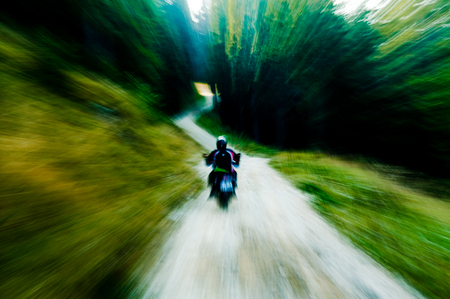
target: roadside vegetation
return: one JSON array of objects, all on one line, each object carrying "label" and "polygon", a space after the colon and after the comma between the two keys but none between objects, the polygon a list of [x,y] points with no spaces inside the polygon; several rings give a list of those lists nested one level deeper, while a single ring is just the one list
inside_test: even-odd
[{"label": "roadside vegetation", "polygon": [[224,124],[246,134],[256,141],[286,149],[311,150],[319,149],[348,154],[358,154],[374,157],[389,164],[395,164],[436,176],[450,178],[450,100],[450,18],[448,0],[391,0],[388,5],[374,7],[366,3],[352,9],[348,1],[319,0],[251,0],[243,2],[228,0],[212,0],[210,13],[206,9],[199,19],[199,26],[210,32],[208,43],[208,70],[211,85],[217,86],[221,99],[220,116]]},{"label": "roadside vegetation", "polygon": [[134,77],[126,89],[99,75],[65,63],[63,59],[41,47],[16,31],[1,26],[0,61],[0,258],[0,295],[6,299],[35,298],[124,298],[131,295],[137,282],[136,264],[144,256],[153,256],[172,222],[166,216],[187,200],[204,186],[191,167],[199,162],[199,158],[191,153],[200,151],[199,146],[185,135],[157,110],[158,95]]},{"label": "roadside vegetation", "polygon": [[450,216],[450,199],[444,191],[439,194],[429,192],[429,186],[437,184],[434,179],[417,179],[418,174],[408,172],[404,169],[381,164],[358,157],[340,157],[318,152],[296,152],[278,151],[259,145],[226,127],[220,127],[221,122],[210,112],[199,117],[198,123],[215,135],[224,134],[229,136],[231,145],[249,153],[271,158],[270,165],[284,175],[299,189],[309,194],[312,206],[337,229],[358,247],[390,271],[401,276],[406,282],[413,286],[429,298],[450,298]]}]

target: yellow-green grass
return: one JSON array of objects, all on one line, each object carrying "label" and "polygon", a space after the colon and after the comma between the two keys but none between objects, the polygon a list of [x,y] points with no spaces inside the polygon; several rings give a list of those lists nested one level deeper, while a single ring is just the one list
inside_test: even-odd
[{"label": "yellow-green grass", "polygon": [[430,298],[450,298],[450,218],[450,204],[414,191],[370,169],[370,165],[365,165],[346,161],[327,155],[315,153],[280,153],[272,159],[270,165],[287,176],[298,188],[311,194],[313,206],[342,233],[377,261],[393,272],[399,274],[410,284]]},{"label": "yellow-green grass", "polygon": [[195,152],[201,152],[201,148],[178,129],[142,103],[131,91],[126,91],[107,80],[81,70],[53,70],[63,76],[64,88],[61,93],[43,85],[33,72],[40,67],[41,49],[22,36],[4,27],[0,27],[0,217],[0,297],[5,299],[36,298],[123,298],[132,294],[136,269],[144,256],[152,257],[171,223],[166,216],[173,210],[202,188],[203,183],[196,176],[193,168],[200,160]]},{"label": "yellow-green grass", "polygon": [[[359,158],[342,158],[321,153],[307,152],[286,152],[271,153],[270,165],[288,178],[296,187],[310,195],[312,206],[326,219],[357,246],[392,272],[397,274],[429,298],[450,298],[450,203],[449,198],[438,199],[424,192],[426,185],[436,184],[437,180],[428,180],[417,177],[413,185],[404,184],[412,179],[405,179],[404,172],[397,167],[382,165]],[[198,123],[214,128],[212,132],[235,135],[229,128],[221,127],[218,119],[209,113],[202,116]],[[239,140],[239,147],[243,150],[254,148],[246,138]],[[264,153],[264,149],[258,149],[257,153]],[[439,192],[444,194],[449,192]]]}]

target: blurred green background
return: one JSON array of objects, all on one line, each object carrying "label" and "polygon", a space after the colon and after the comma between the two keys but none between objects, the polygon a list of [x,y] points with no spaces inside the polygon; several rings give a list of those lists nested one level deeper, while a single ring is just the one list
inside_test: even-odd
[{"label": "blurred green background", "polygon": [[22,0],[5,4],[0,11],[0,289],[1,298],[119,298],[140,296],[137,289],[144,260],[150,268],[154,255],[174,223],[166,216],[204,187],[194,171],[204,150],[173,125],[170,118],[197,105],[203,100],[192,82],[209,82],[214,95],[214,110],[203,115],[197,122],[215,135],[227,133],[232,143],[247,153],[271,158],[271,165],[313,198],[312,204],[320,214],[369,255],[430,298],[450,298],[450,237],[448,217],[450,192],[450,3],[446,0],[331,1],[327,0],[219,0],[203,1],[167,0],[131,1],[81,0],[43,1]]}]

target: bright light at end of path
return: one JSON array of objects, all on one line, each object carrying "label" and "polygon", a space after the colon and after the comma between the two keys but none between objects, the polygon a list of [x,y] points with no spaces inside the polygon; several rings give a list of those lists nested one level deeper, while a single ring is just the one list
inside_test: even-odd
[{"label": "bright light at end of path", "polygon": [[198,20],[195,16],[200,13],[200,11],[203,5],[204,0],[187,0],[188,4],[191,14],[191,18],[196,22],[198,22]]},{"label": "bright light at end of path", "polygon": [[213,94],[209,85],[205,83],[201,83],[195,82],[197,83],[194,83],[197,90],[200,95],[205,96],[212,96],[215,94]]}]

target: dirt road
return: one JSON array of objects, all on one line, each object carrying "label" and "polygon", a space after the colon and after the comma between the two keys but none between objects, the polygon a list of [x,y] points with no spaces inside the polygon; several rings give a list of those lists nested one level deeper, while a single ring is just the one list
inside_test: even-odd
[{"label": "dirt road", "polygon": [[[215,200],[207,200],[210,190],[205,190],[196,200],[192,200],[181,209],[172,215],[173,220],[178,221],[178,228],[163,247],[160,260],[148,275],[145,298],[190,298],[194,299],[237,298],[400,298],[422,298],[418,293],[355,248],[315,213],[309,205],[307,197],[292,186],[268,165],[268,160],[243,155],[238,173],[237,199],[231,202],[228,211],[220,210]],[[177,125],[184,129],[194,139],[210,151],[215,148],[215,138],[194,124],[190,115],[177,121]],[[205,180],[210,170],[203,163],[197,167],[199,172]]]}]

